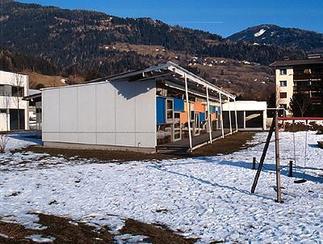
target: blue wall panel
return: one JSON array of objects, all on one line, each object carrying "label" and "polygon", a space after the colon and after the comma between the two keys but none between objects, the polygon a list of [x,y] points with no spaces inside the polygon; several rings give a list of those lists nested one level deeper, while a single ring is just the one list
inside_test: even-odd
[{"label": "blue wall panel", "polygon": [[206,114],[204,113],[199,113],[200,121],[200,122],[204,122],[206,119]]},{"label": "blue wall panel", "polygon": [[184,112],[184,100],[176,98],[174,98],[174,111],[179,112]]},{"label": "blue wall panel", "polygon": [[157,113],[157,125],[164,124],[166,123],[166,104],[165,106],[166,99],[163,97],[157,97],[157,105],[156,103],[157,109],[156,107]]}]

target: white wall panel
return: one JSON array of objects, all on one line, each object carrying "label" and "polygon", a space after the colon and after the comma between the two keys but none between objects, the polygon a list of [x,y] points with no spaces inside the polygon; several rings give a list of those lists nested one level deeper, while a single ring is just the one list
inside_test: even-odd
[{"label": "white wall panel", "polygon": [[60,132],[62,133],[66,133],[77,132],[78,130],[78,97],[77,95],[78,89],[72,88],[67,88],[63,89],[60,89],[60,121]]},{"label": "white wall panel", "polygon": [[[62,142],[116,146],[139,147],[155,147],[156,143],[155,135],[156,125],[155,97],[156,95],[155,82],[151,81],[139,82],[131,82],[119,81],[111,83],[107,82],[93,83],[86,85],[67,87],[55,89],[45,90],[43,94],[44,112],[44,128],[43,133],[45,142],[57,141],[57,137]],[[53,104],[57,104],[54,110],[52,108]],[[49,133],[46,132],[56,132],[57,134]]]},{"label": "white wall panel", "polygon": [[116,133],[112,132],[113,133],[104,133],[100,132],[102,133],[97,133],[97,144],[100,145],[116,145]]},{"label": "white wall panel", "polygon": [[116,133],[116,146],[124,146],[133,147],[137,147],[136,142],[136,133],[132,132],[128,132],[126,133]]},{"label": "white wall panel", "polygon": [[[140,91],[133,83],[129,82],[113,82],[112,84],[116,90],[117,94],[116,95],[116,132],[135,132],[136,124],[136,119],[135,121],[136,113],[136,96]],[[134,141],[133,144],[134,147]]]},{"label": "white wall panel", "polygon": [[96,97],[97,119],[97,131],[98,133],[103,132],[115,132],[116,123],[115,122],[115,99],[116,91],[113,86],[109,83],[104,83],[96,85]]},{"label": "white wall panel", "polygon": [[59,96],[60,91],[59,89],[55,89],[53,90],[47,90],[43,91],[42,96],[42,106],[43,126],[43,131],[48,132],[60,132],[60,128],[59,105],[60,101]]},{"label": "white wall panel", "polygon": [[96,86],[81,86],[77,88],[78,92],[78,131],[85,132],[96,132],[96,98],[95,100],[96,94]]}]

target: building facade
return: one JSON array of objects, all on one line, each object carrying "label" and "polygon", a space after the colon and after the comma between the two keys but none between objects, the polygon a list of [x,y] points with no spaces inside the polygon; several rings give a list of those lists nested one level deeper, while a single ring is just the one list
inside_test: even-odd
[{"label": "building facade", "polygon": [[[276,82],[276,101],[279,106],[286,109],[288,115],[293,114],[293,106],[296,112],[295,116],[323,116],[323,58],[319,56],[315,56],[304,60],[290,60],[278,61],[270,65],[275,68]],[[294,103],[290,103],[293,99]]]},{"label": "building facade", "polygon": [[29,84],[29,79],[27,75],[18,74],[4,71],[0,71],[0,131],[24,130],[28,128],[28,102],[23,100],[23,97],[28,94]]},{"label": "building facade", "polygon": [[177,65],[171,62],[141,70],[96,80],[86,84],[42,89],[42,135],[45,146],[54,147],[124,149],[129,150],[153,152],[159,147],[164,145],[187,146],[187,148],[192,149],[199,144],[207,142],[212,143],[215,137],[231,134],[237,130],[236,112],[230,120],[232,125],[230,129],[224,130],[222,114],[222,106],[224,102],[235,101],[235,96],[221,89]]}]

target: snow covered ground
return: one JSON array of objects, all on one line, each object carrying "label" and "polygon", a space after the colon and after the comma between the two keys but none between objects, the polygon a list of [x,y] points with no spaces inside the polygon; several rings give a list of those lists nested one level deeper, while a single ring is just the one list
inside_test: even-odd
[{"label": "snow covered ground", "polygon": [[164,224],[188,237],[200,238],[200,242],[205,243],[213,240],[235,242],[244,242],[248,241],[272,243],[291,243],[303,241],[305,243],[318,243],[323,240],[323,150],[316,146],[317,140],[323,140],[323,136],[308,132],[306,165],[304,160],[305,150],[305,132],[295,133],[297,166],[306,166],[306,170],[297,172],[297,176],[307,178],[307,182],[303,184],[294,184],[294,178],[287,178],[287,163],[294,158],[293,134],[285,132],[281,133],[282,179],[284,204],[275,203],[274,144],[270,145],[266,163],[255,194],[249,194],[255,171],[251,169],[251,162],[254,155],[259,161],[267,133],[258,133],[251,144],[256,146],[231,154],[215,157],[205,157],[155,162],[108,163],[74,158],[52,157],[46,154],[24,153],[7,153],[0,155],[0,216],[7,221],[17,221],[29,227],[41,228],[34,224],[36,216],[31,213],[38,212],[64,216],[98,225],[108,225],[114,232],[121,228],[126,218],[132,218],[148,223],[159,223]]}]

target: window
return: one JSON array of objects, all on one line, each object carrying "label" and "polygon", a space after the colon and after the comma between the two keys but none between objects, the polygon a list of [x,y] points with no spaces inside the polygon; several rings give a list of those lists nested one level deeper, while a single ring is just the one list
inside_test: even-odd
[{"label": "window", "polygon": [[167,99],[166,102],[166,113],[167,123],[169,123],[173,122],[174,117],[173,104],[173,100],[171,99]]},{"label": "window", "polygon": [[287,105],[285,104],[280,104],[280,108],[285,108],[283,109],[287,110]]},{"label": "window", "polygon": [[23,87],[13,86],[12,89],[12,96],[17,97],[23,97],[24,95],[24,89]]},{"label": "window", "polygon": [[305,69],[304,72],[304,74],[312,74],[312,70],[310,69]]},{"label": "window", "polygon": [[6,85],[0,85],[0,96],[9,96],[10,95],[9,92],[10,86]]},{"label": "window", "polygon": [[285,99],[283,98],[287,98],[287,92],[281,92],[280,94],[280,98]]},{"label": "window", "polygon": [[280,87],[287,87],[287,82],[285,79],[284,81],[280,81]]},{"label": "window", "polygon": [[287,69],[280,69],[280,75],[287,75]]},{"label": "window", "polygon": [[7,110],[5,109],[0,109],[0,114],[6,114],[7,112]]}]

